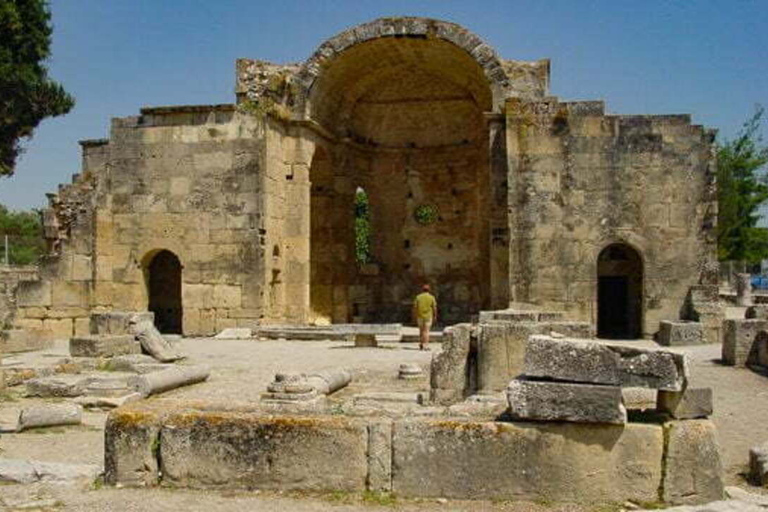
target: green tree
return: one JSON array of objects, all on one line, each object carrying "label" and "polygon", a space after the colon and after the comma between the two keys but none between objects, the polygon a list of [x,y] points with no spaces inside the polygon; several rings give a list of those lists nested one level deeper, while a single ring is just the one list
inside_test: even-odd
[{"label": "green tree", "polygon": [[31,137],[34,130],[43,119],[64,114],[70,111],[75,101],[59,84],[49,78],[46,61],[49,57],[52,31],[50,11],[47,0],[0,0],[0,176],[13,174],[15,163],[21,151],[20,139]]},{"label": "green tree", "polygon": [[768,198],[768,182],[763,168],[768,161],[768,148],[763,143],[759,132],[764,109],[758,105],[754,114],[743,126],[741,131],[734,140],[726,141],[717,148],[718,183],[718,256],[721,261],[732,260],[744,260],[752,264],[768,257],[768,229],[755,227],[760,217],[758,209]]},{"label": "green tree", "polygon": [[35,263],[43,253],[45,246],[42,234],[42,227],[39,213],[35,211],[24,211],[14,212],[10,211],[4,206],[0,204],[0,252],[0,262],[4,263],[4,240],[7,235],[9,243],[9,263],[19,265]]}]

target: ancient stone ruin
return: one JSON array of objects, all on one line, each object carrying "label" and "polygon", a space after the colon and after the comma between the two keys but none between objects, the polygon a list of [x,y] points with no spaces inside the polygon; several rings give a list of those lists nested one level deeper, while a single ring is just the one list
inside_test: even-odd
[{"label": "ancient stone ruin", "polygon": [[[688,115],[607,115],[603,101],[567,102],[549,95],[550,61],[506,61],[476,35],[456,24],[424,18],[384,18],[354,27],[322,43],[306,61],[288,66],[247,59],[237,60],[235,104],[145,108],[135,117],[113,119],[109,139],[83,141],[83,171],[50,196],[44,219],[49,252],[39,268],[0,280],[1,347],[37,348],[67,338],[70,358],[53,367],[16,369],[0,382],[25,387],[29,396],[67,398],[66,408],[23,412],[18,425],[78,421],[83,409],[112,409],[105,427],[105,482],[120,486],[394,492],[400,496],[685,504],[713,501],[723,497],[722,468],[713,422],[712,390],[690,386],[688,360],[675,350],[647,349],[603,341],[654,337],[667,346],[719,342],[723,317],[718,298],[715,246],[716,203],[712,132],[692,124]],[[432,361],[400,363],[386,388],[353,393],[355,371],[342,367],[302,372],[273,367],[274,379],[254,402],[189,400],[155,396],[216,378],[215,367],[186,360],[171,336],[206,337],[213,344],[257,339],[334,340],[357,352],[383,350],[381,339],[402,335],[418,285],[433,282],[445,327]],[[765,316],[724,325],[730,357],[742,365],[767,327]],[[370,260],[356,259],[354,198],[364,191],[370,208]],[[653,406],[640,410],[627,402],[628,389],[652,390]],[[115,375],[83,376],[82,368]]]},{"label": "ancient stone ruin", "polygon": [[[468,321],[481,310],[499,310],[521,302],[564,313],[571,320],[591,323],[602,337],[634,338],[654,335],[661,320],[700,320],[705,338],[716,342],[721,318],[712,318],[701,298],[716,290],[714,174],[711,131],[692,124],[688,115],[607,115],[603,101],[566,101],[549,95],[550,61],[507,61],[474,34],[456,24],[421,18],[386,18],[357,26],[325,41],[305,63],[283,66],[252,59],[237,60],[235,104],[145,108],[135,117],[113,119],[108,139],[82,141],[83,171],[50,196],[44,225],[50,251],[37,279],[14,285],[5,314],[8,326],[55,338],[87,334],[91,311],[153,311],[160,332],[209,336],[230,327],[288,324],[409,321],[410,295],[423,280],[435,283],[445,324]],[[363,189],[370,203],[371,262],[356,264],[353,207],[356,192]]]}]

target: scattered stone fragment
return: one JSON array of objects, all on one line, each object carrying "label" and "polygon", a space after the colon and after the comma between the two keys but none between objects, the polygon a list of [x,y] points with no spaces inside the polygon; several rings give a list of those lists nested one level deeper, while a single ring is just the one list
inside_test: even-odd
[{"label": "scattered stone fragment", "polygon": [[143,396],[148,396],[160,393],[183,386],[194,384],[206,380],[210,374],[210,368],[205,365],[192,365],[188,366],[173,366],[167,369],[130,378],[129,385]]},{"label": "scattered stone fragment", "polygon": [[686,388],[683,392],[666,391],[662,390],[658,392],[657,401],[657,411],[666,413],[676,419],[688,419],[705,418],[711,416],[713,411],[713,397],[711,388]]},{"label": "scattered stone fragment", "polygon": [[128,354],[141,354],[141,346],[134,336],[129,334],[124,335],[95,335],[71,338],[69,344],[70,354],[74,357],[111,357]]},{"label": "scattered stone fragment", "polygon": [[16,431],[19,432],[32,428],[46,427],[64,425],[76,425],[81,423],[82,419],[82,408],[79,404],[66,403],[64,404],[54,404],[35,406],[22,409],[19,415]]},{"label": "scattered stone fragment", "polygon": [[92,482],[97,478],[102,471],[99,466],[88,464],[71,464],[44,462],[31,460],[11,459],[0,459],[0,482],[6,482],[28,484],[40,482],[47,483],[70,483],[79,481]]},{"label": "scattered stone fragment", "polygon": [[615,386],[601,386],[597,385],[519,380],[514,380],[509,383],[507,394],[510,415],[513,419],[541,421],[565,421],[587,423],[601,423],[624,424],[627,419],[626,409],[622,403],[621,387]]},{"label": "scattered stone fragment", "polygon": [[378,347],[378,343],[375,334],[365,333],[356,333],[355,336],[355,347],[369,347],[373,348]]},{"label": "scattered stone fragment", "polygon": [[347,386],[351,381],[352,377],[349,371],[342,369],[326,370],[311,374],[306,375],[306,381],[321,394],[329,395],[342,388]]},{"label": "scattered stone fragment", "polygon": [[703,328],[701,323],[688,321],[672,321],[664,320],[660,322],[659,332],[657,339],[660,345],[667,346],[684,346],[701,344],[706,342],[703,333]]},{"label": "scattered stone fragment", "polygon": [[142,354],[132,354],[130,355],[116,356],[107,363],[107,366],[110,371],[119,371],[143,374],[162,370],[170,367],[170,364],[158,363],[153,357]]},{"label": "scattered stone fragment", "polygon": [[26,381],[26,396],[31,397],[51,398],[70,397],[74,397],[82,395],[88,382],[87,378],[80,376],[68,376],[60,375],[49,377],[34,378]]},{"label": "scattered stone fragment", "polygon": [[409,380],[418,379],[423,376],[423,371],[420,365],[413,363],[403,363],[399,365],[398,374],[399,379]]},{"label": "scattered stone fragment", "polygon": [[749,475],[751,480],[754,485],[764,486],[768,486],[768,443],[764,443],[750,449],[749,454],[749,463],[750,471]]},{"label": "scattered stone fragment", "polygon": [[130,394],[132,390],[126,377],[116,377],[112,378],[93,378],[88,381],[84,391],[84,395],[103,397],[118,397]]},{"label": "scattered stone fragment", "polygon": [[117,397],[87,396],[78,397],[74,399],[74,402],[86,409],[94,409],[107,410],[119,407],[142,399],[143,397],[140,393],[135,392],[129,394]]},{"label": "scattered stone fragment", "polygon": [[90,333],[93,335],[120,335],[131,334],[130,323],[147,322],[154,323],[154,312],[137,312],[109,311],[111,312],[92,313],[90,317]]},{"label": "scattered stone fragment", "polygon": [[251,328],[226,328],[218,334],[213,337],[219,339],[229,339],[234,340],[251,339],[253,336]]},{"label": "scattered stone fragment", "polygon": [[147,353],[159,361],[164,362],[172,362],[183,358],[162,336],[152,322],[145,320],[135,321],[131,320],[131,333],[134,334],[140,343],[143,351]]}]

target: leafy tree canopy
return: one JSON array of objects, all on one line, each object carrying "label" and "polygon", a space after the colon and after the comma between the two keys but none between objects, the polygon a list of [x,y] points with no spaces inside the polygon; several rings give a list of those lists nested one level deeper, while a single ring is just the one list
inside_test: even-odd
[{"label": "leafy tree canopy", "polygon": [[43,253],[45,245],[42,235],[42,229],[40,215],[35,211],[22,211],[16,212],[10,211],[4,206],[0,204],[0,262],[4,263],[4,256],[6,235],[9,243],[9,264],[22,265],[35,263]]},{"label": "leafy tree canopy", "polygon": [[12,174],[17,158],[21,152],[20,139],[31,136],[34,130],[43,119],[64,114],[70,111],[74,104],[73,98],[57,83],[49,79],[46,62],[50,54],[51,35],[52,31],[50,11],[46,0],[0,0],[0,176]]},{"label": "leafy tree canopy", "polygon": [[759,217],[759,208],[768,198],[768,182],[764,167],[768,160],[768,147],[763,144],[759,131],[764,111],[759,105],[754,114],[743,126],[742,130],[734,140],[728,140],[718,146],[717,154],[718,174],[718,256],[721,261],[732,260],[743,260],[753,264],[768,257],[768,229],[756,227]]}]

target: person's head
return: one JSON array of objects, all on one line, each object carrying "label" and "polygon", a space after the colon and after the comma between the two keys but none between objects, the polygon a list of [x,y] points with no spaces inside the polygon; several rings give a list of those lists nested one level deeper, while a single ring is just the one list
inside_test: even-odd
[{"label": "person's head", "polygon": [[422,291],[425,292],[430,292],[430,285],[426,283],[425,282],[422,286]]}]

